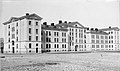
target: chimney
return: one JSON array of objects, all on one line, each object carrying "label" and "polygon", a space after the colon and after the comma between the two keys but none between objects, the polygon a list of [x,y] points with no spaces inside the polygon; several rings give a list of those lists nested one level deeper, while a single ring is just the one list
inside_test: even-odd
[{"label": "chimney", "polygon": [[26,13],[26,16],[30,15],[28,14],[30,13]]},{"label": "chimney", "polygon": [[89,28],[86,29],[89,30]]},{"label": "chimney", "polygon": [[95,28],[91,28],[92,32],[94,29]]},{"label": "chimney", "polygon": [[47,25],[47,22],[43,22],[43,25]]},{"label": "chimney", "polygon": [[65,21],[63,22],[67,24],[67,21]]},{"label": "chimney", "polygon": [[111,26],[108,27],[111,28]]},{"label": "chimney", "polygon": [[63,23],[62,22],[62,20],[59,20],[59,24]]},{"label": "chimney", "polygon": [[98,28],[95,28],[95,31],[98,31]]},{"label": "chimney", "polygon": [[51,23],[51,26],[54,26],[54,23]]}]

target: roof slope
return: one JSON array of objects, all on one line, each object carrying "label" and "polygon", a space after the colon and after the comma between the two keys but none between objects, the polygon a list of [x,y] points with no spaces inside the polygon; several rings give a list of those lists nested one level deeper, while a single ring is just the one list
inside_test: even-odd
[{"label": "roof slope", "polygon": [[104,31],[115,30],[120,30],[118,27],[112,27],[110,28],[106,28],[100,29],[98,30]]},{"label": "roof slope", "polygon": [[27,18],[25,19],[33,19],[38,20],[42,20],[42,18],[36,14],[32,13],[34,14],[27,15],[20,17],[11,17],[9,20],[9,21],[2,23],[5,25],[10,23],[13,22]]}]

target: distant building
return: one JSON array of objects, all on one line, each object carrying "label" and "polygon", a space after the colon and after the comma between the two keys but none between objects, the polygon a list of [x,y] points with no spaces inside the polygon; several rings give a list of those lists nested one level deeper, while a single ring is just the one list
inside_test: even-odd
[{"label": "distant building", "polygon": [[17,53],[15,54],[20,53],[41,53],[41,22],[42,18],[35,14],[30,14],[30,16],[27,12],[26,15],[21,17],[10,17],[12,18],[8,21],[2,24],[6,25],[5,26],[5,45],[4,52],[7,53]]},{"label": "distant building", "polygon": [[4,53],[4,39],[2,38],[0,38],[0,53]]}]

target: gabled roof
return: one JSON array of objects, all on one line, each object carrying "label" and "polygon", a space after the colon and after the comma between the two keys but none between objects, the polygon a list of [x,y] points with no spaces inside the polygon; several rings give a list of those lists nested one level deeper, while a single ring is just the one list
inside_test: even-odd
[{"label": "gabled roof", "polygon": [[36,14],[32,13],[34,14],[27,15],[20,17],[11,17],[9,20],[9,21],[2,23],[5,25],[10,23],[13,22],[27,18],[25,19],[33,19],[38,20],[42,20],[42,18]]},{"label": "gabled roof", "polygon": [[[72,22],[70,23],[64,23],[56,24],[57,27],[62,27],[66,28],[71,27],[80,28],[87,29],[87,27],[85,27],[81,24],[78,22]],[[82,27],[75,27],[76,24],[80,25]]]},{"label": "gabled roof", "polygon": [[68,29],[64,28],[60,27],[62,28],[56,26],[46,25],[42,25],[42,29],[45,30],[49,30],[62,31],[68,31]]},{"label": "gabled roof", "polygon": [[104,31],[115,30],[120,30],[118,27],[112,27],[110,28],[106,28],[100,29],[98,30]]}]

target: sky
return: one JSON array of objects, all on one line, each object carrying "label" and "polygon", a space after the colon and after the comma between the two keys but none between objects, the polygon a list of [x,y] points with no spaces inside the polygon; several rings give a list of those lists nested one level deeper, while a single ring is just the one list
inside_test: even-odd
[{"label": "sky", "polygon": [[111,26],[115,27],[119,27],[120,29],[120,23],[119,18],[120,20],[119,7],[120,9],[119,1],[117,0],[0,0],[0,37],[4,37],[4,25],[2,23],[7,21],[12,17],[19,17],[25,15],[25,13],[31,13],[29,14],[35,13],[41,17],[43,18],[42,22],[48,22],[48,24],[53,23],[57,24],[59,20],[71,22],[77,21],[83,25],[87,27],[94,28],[103,28]]}]

